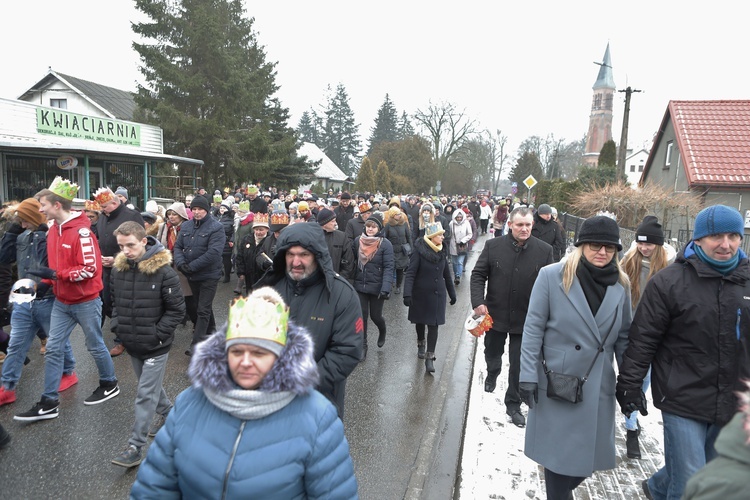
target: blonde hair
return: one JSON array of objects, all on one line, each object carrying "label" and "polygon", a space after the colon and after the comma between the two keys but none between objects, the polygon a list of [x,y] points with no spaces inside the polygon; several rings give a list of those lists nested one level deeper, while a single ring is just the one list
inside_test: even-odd
[{"label": "blonde hair", "polygon": [[[638,249],[637,244],[630,249],[626,253],[621,262],[622,268],[629,278],[631,289],[631,302],[634,309],[639,302],[641,297],[641,290],[640,283],[642,267],[642,261],[645,257]],[[663,245],[656,245],[654,252],[650,260],[649,272],[646,279],[646,283],[659,271],[669,265],[667,252]]]},{"label": "blonde hair", "polygon": [[[566,294],[568,293],[576,276],[578,265],[583,257],[583,245],[588,244],[583,242],[583,244],[575,248],[566,258],[563,268],[563,279],[562,283]],[[619,274],[618,282],[625,288],[629,288],[629,280],[620,263],[614,255],[613,258]]]}]

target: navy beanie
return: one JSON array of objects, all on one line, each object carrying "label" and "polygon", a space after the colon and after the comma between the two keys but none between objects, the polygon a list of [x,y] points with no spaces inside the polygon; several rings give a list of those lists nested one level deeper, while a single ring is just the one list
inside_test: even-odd
[{"label": "navy beanie", "polygon": [[744,221],[743,217],[738,210],[724,205],[714,205],[701,210],[696,217],[694,225],[693,240],[716,234],[729,233],[736,233],[743,237],[744,235]]}]

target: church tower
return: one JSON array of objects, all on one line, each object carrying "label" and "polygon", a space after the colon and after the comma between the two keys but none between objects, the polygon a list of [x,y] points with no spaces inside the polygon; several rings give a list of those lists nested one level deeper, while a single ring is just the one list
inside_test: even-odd
[{"label": "church tower", "polygon": [[610,50],[608,42],[602,63],[597,63],[600,67],[597,79],[593,87],[593,95],[588,133],[586,139],[585,152],[583,158],[583,163],[588,166],[597,166],[599,155],[604,143],[612,139],[613,105],[613,100],[615,89],[610,56]]}]

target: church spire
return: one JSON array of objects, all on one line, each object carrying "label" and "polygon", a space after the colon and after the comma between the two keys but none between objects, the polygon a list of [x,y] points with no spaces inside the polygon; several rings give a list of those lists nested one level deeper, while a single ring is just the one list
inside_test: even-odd
[{"label": "church spire", "polygon": [[615,89],[616,87],[614,81],[611,62],[609,42],[608,42],[603,59],[602,63],[594,63],[600,65],[600,68],[597,79],[592,88],[595,90],[603,88]]},{"label": "church spire", "polygon": [[608,42],[602,63],[594,62],[600,67],[597,79],[592,88],[593,92],[589,127],[586,139],[586,143],[583,161],[587,166],[597,166],[599,154],[605,142],[612,140],[613,102],[615,87],[612,69],[609,44]]}]

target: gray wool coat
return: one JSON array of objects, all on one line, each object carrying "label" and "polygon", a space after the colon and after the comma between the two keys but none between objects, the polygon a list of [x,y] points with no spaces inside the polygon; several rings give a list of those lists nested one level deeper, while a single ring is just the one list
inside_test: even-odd
[{"label": "gray wool coat", "polygon": [[[597,470],[607,470],[615,467],[615,421],[621,418],[616,412],[615,386],[616,380],[614,365],[615,354],[620,358],[627,347],[628,333],[632,318],[629,290],[618,283],[608,288],[597,315],[593,316],[577,277],[566,295],[562,285],[563,262],[541,268],[532,291],[522,339],[520,382],[538,383],[539,400],[535,407],[529,410],[525,438],[525,455],[555,473],[586,478]],[[542,364],[542,345],[548,368],[556,372],[583,377],[597,354],[597,347],[609,331],[603,351],[598,357],[583,387],[583,402],[573,404],[546,398],[547,381]]]}]

